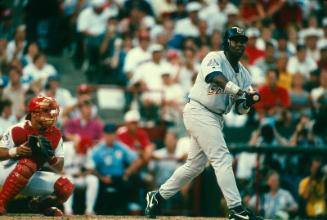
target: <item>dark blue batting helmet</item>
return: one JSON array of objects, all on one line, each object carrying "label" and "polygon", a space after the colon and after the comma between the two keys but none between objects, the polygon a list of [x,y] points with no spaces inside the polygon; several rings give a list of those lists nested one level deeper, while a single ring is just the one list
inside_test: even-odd
[{"label": "dark blue batting helmet", "polygon": [[243,41],[247,41],[248,39],[248,38],[245,34],[245,33],[244,29],[235,26],[226,30],[226,31],[223,38],[223,45],[222,45],[224,50],[228,50],[229,46],[229,40],[232,38],[239,38],[245,40]]}]

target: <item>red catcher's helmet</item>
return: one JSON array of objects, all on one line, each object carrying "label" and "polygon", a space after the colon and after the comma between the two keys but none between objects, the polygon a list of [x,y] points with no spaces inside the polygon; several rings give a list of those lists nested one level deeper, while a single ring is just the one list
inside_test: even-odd
[{"label": "red catcher's helmet", "polygon": [[38,123],[43,127],[50,127],[55,125],[57,118],[59,114],[59,107],[55,99],[51,97],[42,96],[39,96],[35,97],[30,100],[28,108],[29,114],[33,114],[36,118],[37,123]]}]

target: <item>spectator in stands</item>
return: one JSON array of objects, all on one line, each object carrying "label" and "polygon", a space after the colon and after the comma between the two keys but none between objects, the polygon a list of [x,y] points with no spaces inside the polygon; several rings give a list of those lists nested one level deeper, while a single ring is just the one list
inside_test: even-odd
[{"label": "spectator in stands", "polygon": [[240,17],[244,23],[246,25],[252,26],[250,25],[252,25],[261,19],[259,14],[257,5],[255,0],[241,0],[240,3],[239,7],[240,11]]},{"label": "spectator in stands", "polygon": [[153,123],[159,122],[159,106],[162,100],[162,86],[161,71],[167,63],[163,59],[162,54],[164,49],[161,45],[157,44],[153,44],[149,49],[152,55],[151,61],[143,64],[138,67],[130,81],[130,85],[131,90],[137,90],[142,93],[141,96],[140,110],[142,118]]},{"label": "spectator in stands", "polygon": [[304,77],[301,73],[297,73],[292,75],[292,86],[290,91],[289,91],[291,102],[290,108],[293,112],[293,118],[297,118],[298,116],[302,114],[311,115],[311,112],[312,102],[310,94],[306,91],[304,89]]},{"label": "spectator in stands", "polygon": [[320,53],[317,43],[318,43],[318,39],[321,37],[322,33],[316,28],[309,28],[305,30],[304,29],[303,34],[304,42],[307,47],[307,56],[311,57],[315,62],[318,62],[320,59]]},{"label": "spectator in stands", "polygon": [[12,109],[13,113],[12,113],[19,121],[22,116],[24,116],[25,112],[24,106],[25,94],[26,89],[23,86],[20,81],[21,79],[21,73],[15,68],[11,68],[9,72],[9,82],[8,86],[4,89],[3,94],[3,98],[6,99],[10,100],[12,103]]},{"label": "spectator in stands", "polygon": [[27,42],[26,43],[25,35],[26,37],[25,30],[25,25],[21,25],[16,28],[15,37],[13,40],[9,41],[8,45],[7,46],[7,52],[6,50],[7,56],[7,60],[10,62],[15,58],[19,59],[20,61],[23,56],[23,52]]},{"label": "spectator in stands", "polygon": [[[70,177],[75,186],[75,190],[86,189],[85,196],[85,215],[95,215],[95,206],[99,188],[99,179],[88,170],[86,168],[87,156],[77,153],[73,142],[64,142],[65,163],[64,166],[64,174]],[[66,215],[70,215],[74,214],[74,208],[73,210],[74,201],[80,203],[78,200],[74,199],[74,192],[70,197],[64,204],[64,210]]]},{"label": "spectator in stands", "polygon": [[227,9],[226,8],[225,12],[227,16],[227,21],[225,25],[225,29],[230,28],[234,26],[242,26],[243,22],[239,20],[239,12],[238,8],[234,7],[232,7]]},{"label": "spectator in stands", "polygon": [[139,125],[141,118],[139,112],[135,110],[130,110],[125,114],[124,119],[125,125],[119,128],[117,132],[117,136],[118,140],[125,144],[132,150],[139,154],[140,158],[141,158],[142,162],[140,165],[140,167],[148,163],[150,159],[152,154],[153,148],[154,147],[150,141],[148,134],[141,128],[140,129]]},{"label": "spectator in stands", "polygon": [[317,68],[317,65],[310,55],[309,57],[306,51],[306,46],[302,45],[297,45],[297,50],[296,55],[289,58],[287,66],[287,71],[292,74],[299,72],[300,73],[304,75],[305,79],[307,79],[309,78],[309,74]]},{"label": "spectator in stands", "polygon": [[163,83],[163,98],[160,111],[161,111],[161,116],[162,120],[166,122],[168,126],[182,126],[182,113],[185,102],[185,95],[183,90],[181,86],[178,84],[174,82],[173,74],[173,69],[168,66],[167,67],[162,69],[161,75]]},{"label": "spectator in stands", "polygon": [[289,107],[290,105],[290,98],[287,90],[277,85],[279,74],[278,70],[274,69],[269,69],[267,72],[266,84],[258,88],[259,93],[261,94],[262,100],[254,106],[259,116],[266,115],[274,115],[280,112],[284,109]]},{"label": "spectator in stands", "polygon": [[275,54],[277,58],[278,57],[282,54],[284,53],[285,54],[288,56],[291,56],[295,54],[295,48],[293,48],[291,44],[288,42],[288,38],[287,33],[283,31],[279,31],[276,38],[277,40],[277,46]]},{"label": "spectator in stands", "polygon": [[258,37],[259,39],[260,34],[259,30],[257,28],[251,27],[253,28],[248,28],[246,31],[246,35],[248,38],[247,47],[246,45],[245,54],[247,54],[249,57],[249,64],[251,65],[255,63],[258,59],[263,58],[265,54],[263,50],[257,48],[256,43]]},{"label": "spectator in stands", "polygon": [[34,56],[33,62],[24,67],[22,79],[24,83],[29,84],[34,83],[38,85],[41,89],[44,86],[49,76],[53,76],[57,75],[57,72],[53,65],[49,64],[47,61],[46,55],[40,53]]},{"label": "spectator in stands", "polygon": [[33,42],[29,43],[27,47],[27,51],[26,54],[24,54],[21,60],[22,64],[24,67],[28,65],[33,63],[34,58],[39,52],[39,47],[37,43],[36,42]]},{"label": "spectator in stands", "polygon": [[198,37],[199,35],[199,31],[198,27],[199,19],[198,13],[202,7],[200,3],[198,2],[188,2],[186,6],[186,10],[188,14],[188,17],[181,19],[176,22],[175,30],[174,31],[176,35],[180,35],[184,37]]},{"label": "spectator in stands", "polygon": [[127,53],[125,61],[123,70],[127,76],[128,79],[131,79],[134,74],[135,70],[143,63],[150,60],[151,58],[151,54],[148,50],[148,48],[150,41],[150,36],[148,32],[146,31],[139,31],[137,35],[138,39],[139,45],[133,48]]},{"label": "spectator in stands", "polygon": [[250,65],[249,62],[249,56],[246,54],[244,54],[241,59],[241,63],[249,70],[252,76],[252,82],[253,86],[257,88],[259,86],[264,84],[265,82],[265,72],[263,72],[255,65]]},{"label": "spectator in stands", "polygon": [[64,118],[63,122],[71,118],[76,118],[80,117],[81,113],[80,110],[79,105],[85,101],[91,102],[92,104],[92,118],[93,118],[97,117],[98,109],[96,105],[92,103],[92,96],[94,89],[93,87],[87,84],[81,84],[76,88],[77,95],[76,99],[74,103],[70,105],[68,105],[63,109],[63,113],[62,115]]},{"label": "spectator in stands", "polygon": [[299,187],[299,194],[303,201],[305,210],[305,218],[311,218],[324,219],[326,216],[326,180],[324,176],[323,176],[321,159],[317,158],[313,158],[310,165],[310,175],[301,180]]},{"label": "spectator in stands", "polygon": [[276,12],[274,24],[275,22],[277,29],[285,29],[290,25],[295,25],[293,24],[300,26],[299,24],[302,22],[303,17],[303,13],[299,2],[293,1],[285,1],[280,9]]},{"label": "spectator in stands", "polygon": [[[304,147],[315,146],[315,139],[312,130],[312,124],[309,117],[305,115],[303,115],[299,117],[296,127],[295,131],[290,140],[290,145],[293,146],[300,147]],[[319,145],[318,143],[316,146]]]},{"label": "spectator in stands", "polygon": [[[157,188],[165,182],[173,173],[186,159],[185,154],[181,154],[177,149],[177,134],[172,130],[168,130],[164,138],[164,147],[160,149],[154,151],[152,155],[152,159],[149,165],[149,168],[152,172],[154,176],[154,188]],[[186,184],[181,190],[182,201],[182,209],[186,209],[187,202],[189,197],[190,184]]]},{"label": "spectator in stands", "polygon": [[99,142],[102,137],[102,133],[103,125],[101,118],[92,118],[92,104],[90,100],[86,100],[79,103],[79,109],[81,114],[80,117],[70,119],[67,123],[64,128],[64,134],[67,140],[74,142],[74,145],[76,149],[77,153],[83,154],[85,155],[89,149]]},{"label": "spectator in stands", "polygon": [[0,130],[0,139],[2,138],[2,134],[7,131],[10,127],[17,123],[17,119],[16,118],[12,113],[12,102],[9,100],[4,99],[6,100],[0,100],[0,125],[1,123]]},{"label": "spectator in stands", "polygon": [[[127,208],[127,201],[131,196],[132,188],[136,187],[128,180],[128,176],[125,174],[130,172],[127,171],[132,168],[133,164],[137,157],[136,153],[117,140],[116,135],[116,126],[112,124],[106,124],[103,129],[104,133],[104,142],[98,144],[90,153],[87,164],[87,169],[92,171],[93,173],[97,175],[101,182],[100,189],[100,194],[102,203],[101,205],[103,208],[105,204],[104,199],[111,199],[106,197],[106,192],[115,192],[119,194],[113,202],[114,207],[104,207],[107,209],[117,209],[113,212],[120,213],[125,213]],[[125,167],[127,164],[127,168]]]},{"label": "spectator in stands", "polygon": [[106,0],[91,0],[91,7],[86,8],[79,14],[77,24],[77,30],[83,37],[86,48],[87,58],[89,63],[88,70],[88,74],[89,80],[94,80],[94,74],[96,75],[95,71],[97,67],[99,59],[99,50],[101,41],[104,33],[105,33],[107,21],[109,17],[117,16],[118,12],[113,8],[109,8],[105,6]]},{"label": "spectator in stands", "polygon": [[264,57],[256,59],[255,63],[254,63],[262,72],[266,73],[269,69],[273,69],[276,68],[276,64],[275,49],[273,44],[269,42],[267,42],[265,48],[265,52]]},{"label": "spectator in stands", "polygon": [[221,32],[217,31],[214,31],[211,35],[210,44],[209,44],[211,51],[217,51],[221,49],[221,45],[222,41],[221,36]]},{"label": "spectator in stands", "polygon": [[279,71],[280,75],[279,73],[278,85],[288,90],[292,89],[291,88],[292,79],[292,75],[288,72],[286,66],[287,68],[288,57],[286,53],[280,53],[276,60],[276,69]]},{"label": "spectator in stands", "polygon": [[204,20],[199,20],[198,24],[197,25],[199,33],[199,34],[195,39],[195,41],[198,47],[199,46],[208,45],[210,41],[210,36],[208,34],[208,26],[206,21]]},{"label": "spectator in stands", "polygon": [[176,5],[175,1],[167,0],[157,0],[159,1],[155,1],[151,2],[152,7],[154,11],[155,15],[157,19],[162,20],[163,17],[167,17],[168,16],[175,11],[176,11]]},{"label": "spectator in stands", "polygon": [[276,171],[270,170],[267,175],[267,186],[269,187],[269,191],[265,193],[258,198],[257,196],[253,196],[249,202],[249,206],[254,209],[256,205],[256,200],[259,199],[259,211],[265,218],[270,219],[280,218],[283,219],[288,219],[293,214],[297,212],[298,208],[298,204],[294,199],[290,192],[284,189],[280,188],[280,179],[279,175]]}]

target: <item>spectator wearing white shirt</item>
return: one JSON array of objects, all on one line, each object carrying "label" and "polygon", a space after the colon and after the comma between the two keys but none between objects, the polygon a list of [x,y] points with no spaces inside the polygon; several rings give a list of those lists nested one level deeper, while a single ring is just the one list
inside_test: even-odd
[{"label": "spectator wearing white shirt", "polygon": [[11,68],[9,72],[9,85],[4,89],[3,94],[4,99],[8,99],[12,102],[12,106],[13,114],[17,119],[18,120],[23,116],[25,115],[25,109],[24,105],[25,95],[26,90],[22,85],[20,81],[21,79],[21,74],[19,70],[15,68]]},{"label": "spectator wearing white shirt", "polygon": [[125,61],[124,65],[123,70],[129,79],[133,78],[134,72],[141,64],[151,60],[151,55],[148,50],[149,45],[150,41],[150,36],[148,32],[146,31],[139,31],[138,33],[138,37],[139,45],[128,51]]},{"label": "spectator wearing white shirt", "polygon": [[12,103],[10,100],[6,99],[1,101],[0,102],[0,139],[1,139],[4,132],[12,126],[17,123],[17,121],[15,117],[12,113]]},{"label": "spectator wearing white shirt", "polygon": [[315,61],[309,56],[307,55],[306,48],[304,45],[298,45],[296,55],[291,57],[290,58],[287,65],[287,72],[291,73],[289,74],[294,74],[298,72],[304,75],[305,78],[308,79],[310,75],[310,72],[315,71],[313,70],[317,69],[317,65]]},{"label": "spectator wearing white shirt", "polygon": [[77,30],[83,37],[86,48],[86,56],[88,60],[88,74],[89,80],[93,80],[92,74],[94,75],[97,67],[100,56],[99,49],[102,39],[103,35],[106,30],[107,20],[111,17],[118,16],[118,11],[112,4],[110,7],[106,7],[106,0],[91,0],[91,7],[86,8],[79,14],[77,22]]},{"label": "spectator wearing white shirt", "polygon": [[163,97],[161,111],[161,117],[168,125],[173,126],[171,125],[178,126],[182,126],[182,113],[185,102],[185,94],[181,86],[178,84],[174,82],[173,73],[174,75],[173,70],[170,66],[166,66],[168,67],[162,69],[161,75],[163,84]]},{"label": "spectator wearing white shirt", "polygon": [[305,45],[307,46],[307,56],[312,57],[314,60],[316,62],[320,60],[320,52],[318,46],[318,41],[322,36],[323,35],[321,30],[317,28],[309,28],[304,31],[304,37],[303,35]]},{"label": "spectator wearing white shirt", "polygon": [[256,200],[259,199],[259,210],[261,211],[265,218],[270,219],[280,218],[283,219],[288,219],[290,214],[295,213],[298,209],[298,205],[294,199],[290,192],[284,189],[280,188],[280,183],[279,174],[275,171],[270,171],[267,176],[267,184],[270,190],[258,199],[257,196],[253,196],[249,202],[249,206],[254,209],[256,202]]},{"label": "spectator wearing white shirt", "polygon": [[31,84],[32,82],[36,84],[41,87],[44,86],[49,76],[53,76],[57,74],[56,70],[51,64],[47,63],[47,60],[45,55],[40,53],[34,56],[33,63],[29,64],[23,68],[23,75],[22,79],[24,84]]},{"label": "spectator wearing white shirt", "polygon": [[191,2],[187,4],[186,8],[187,14],[188,12],[188,17],[185,18],[178,21],[177,21],[174,32],[175,32],[176,35],[180,35],[184,37],[198,37],[199,35],[198,25],[199,19],[198,13],[202,7],[202,5],[200,3],[196,2]]},{"label": "spectator wearing white shirt", "polygon": [[23,56],[21,61],[23,66],[25,66],[29,64],[33,63],[33,60],[35,56],[39,53],[39,47],[37,43],[35,42],[30,42],[27,47],[27,53]]},{"label": "spectator wearing white shirt", "polygon": [[7,56],[7,60],[10,62],[15,58],[21,59],[23,55],[23,52],[26,45],[26,43],[25,36],[26,38],[25,30],[25,26],[23,25],[21,25],[16,28],[15,37],[13,40],[9,41],[8,45],[7,46],[7,52],[6,50]]},{"label": "spectator wearing white shirt", "polygon": [[158,110],[160,105],[162,101],[162,86],[161,71],[164,66],[169,64],[162,60],[162,53],[164,49],[160,44],[152,44],[149,49],[152,55],[151,61],[145,63],[139,66],[136,70],[133,76],[130,81],[130,87],[134,90],[138,90],[138,92],[142,92],[141,99],[141,115],[150,121],[154,120],[155,121],[159,120]]}]

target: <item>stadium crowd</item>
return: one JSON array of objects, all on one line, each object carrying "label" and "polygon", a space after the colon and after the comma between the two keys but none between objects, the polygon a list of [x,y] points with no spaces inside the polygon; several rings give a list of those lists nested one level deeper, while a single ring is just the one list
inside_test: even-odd
[{"label": "stadium crowd", "polygon": [[[65,152],[65,172],[73,181],[76,187],[74,196],[66,202],[63,208],[66,214],[83,213],[90,215],[99,214],[141,214],[144,207],[144,192],[159,187],[187,157],[189,141],[183,126],[182,115],[183,106],[188,102],[187,95],[199,70],[200,62],[209,51],[221,49],[222,36],[227,27],[243,26],[249,39],[241,62],[252,74],[253,86],[262,95],[262,100],[256,104],[249,114],[240,116],[233,112],[225,116],[225,127],[240,136],[227,142],[236,143],[253,147],[322,148],[327,146],[327,8],[327,1],[290,0],[70,0],[29,0],[25,1],[3,1],[0,6],[0,135],[12,125],[25,119],[26,104],[33,97],[39,94],[55,97],[60,107],[59,126],[63,132]],[[284,219],[297,217],[322,218],[327,215],[327,178],[326,159],[321,155],[282,154],[265,154],[259,157],[256,153],[235,153],[235,172],[245,204],[267,218],[278,217]],[[204,174],[190,185],[186,185],[174,199],[179,202],[168,201],[162,208],[162,214],[208,215],[225,216],[224,203],[220,201],[218,189],[214,190],[215,202],[210,207],[218,211],[205,212],[198,201],[212,188],[201,188],[210,182],[206,176],[214,175],[208,164]],[[124,116],[120,125],[99,117],[99,107],[95,99],[98,85],[111,85],[119,88],[124,92],[125,104],[123,108]],[[88,79],[73,91],[68,90],[60,79],[69,76],[69,72],[58,72],[55,66],[47,61],[47,57],[58,57],[66,55],[78,70]],[[246,142],[236,141],[247,133]],[[215,182],[209,187],[218,188]],[[226,132],[226,141],[231,133]]]}]

